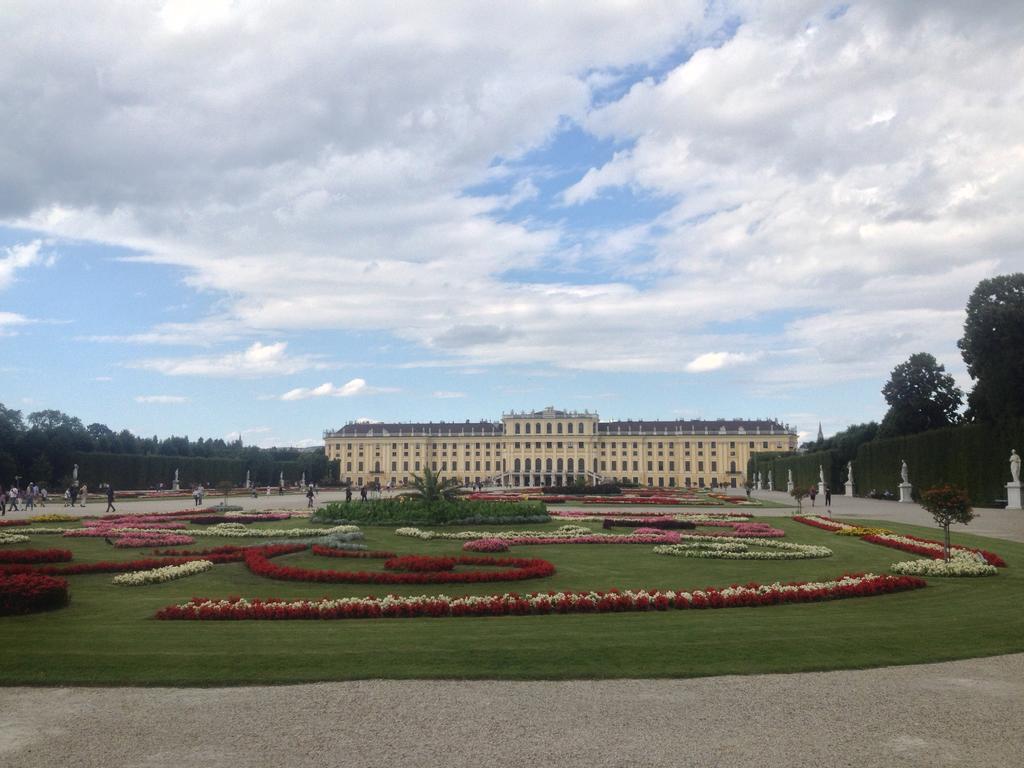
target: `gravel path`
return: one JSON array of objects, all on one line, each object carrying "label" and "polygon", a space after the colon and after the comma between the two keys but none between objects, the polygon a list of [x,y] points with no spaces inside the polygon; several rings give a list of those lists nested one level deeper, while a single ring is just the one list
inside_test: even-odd
[{"label": "gravel path", "polygon": [[9,768],[60,766],[120,768],[289,766],[574,766],[857,766],[1020,766],[1024,743],[1024,654],[938,664],[856,671],[658,681],[487,682],[371,681],[262,688],[178,689],[152,688],[0,688],[0,764]]}]

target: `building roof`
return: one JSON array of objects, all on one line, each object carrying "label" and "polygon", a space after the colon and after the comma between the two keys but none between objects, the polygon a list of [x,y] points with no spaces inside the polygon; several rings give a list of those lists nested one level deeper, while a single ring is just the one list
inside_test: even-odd
[{"label": "building roof", "polygon": [[[598,435],[638,434],[665,435],[679,434],[708,435],[728,434],[737,435],[796,435],[795,429],[776,420],[710,420],[689,419],[685,420],[623,420],[598,423]],[[496,436],[505,434],[502,422],[485,421],[443,422],[402,422],[384,423],[356,422],[348,424],[340,429],[326,432],[326,437],[378,437],[383,436],[400,437],[423,436],[437,437],[452,436]],[[556,412],[575,417],[579,415],[568,412]]]}]

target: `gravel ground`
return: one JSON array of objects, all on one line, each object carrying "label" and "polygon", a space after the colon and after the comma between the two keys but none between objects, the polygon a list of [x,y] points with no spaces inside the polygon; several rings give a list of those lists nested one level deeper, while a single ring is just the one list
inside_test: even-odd
[{"label": "gravel ground", "polygon": [[131,688],[0,688],[0,764],[9,768],[61,766],[120,768],[289,766],[588,766],[857,766],[1020,766],[1024,744],[1024,653],[1006,656],[929,665],[856,671],[658,681],[485,682],[371,681],[278,687],[199,689]]}]

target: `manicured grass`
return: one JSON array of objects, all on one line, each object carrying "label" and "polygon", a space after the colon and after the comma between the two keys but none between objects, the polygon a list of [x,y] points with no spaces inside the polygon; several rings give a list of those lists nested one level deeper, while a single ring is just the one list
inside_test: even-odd
[{"label": "manicured grass", "polygon": [[[323,621],[163,622],[150,618],[159,607],[195,596],[302,597],[379,594],[459,594],[651,587],[689,589],[738,583],[828,579],[854,571],[885,572],[889,564],[912,556],[778,518],[759,518],[785,529],[790,541],[830,546],[834,558],[777,562],[694,560],[653,555],[648,545],[566,545],[513,547],[512,556],[546,558],[559,568],[552,578],[505,584],[375,588],[271,581],[254,576],[241,564],[218,565],[211,572],[166,584],[132,588],[112,586],[111,575],[70,576],[71,606],[56,612],[0,619],[0,684],[72,684],[211,685],[375,678],[479,678],[538,679],[696,676],[735,673],[788,672],[915,663],[1024,651],[1024,615],[1019,606],[1024,589],[1024,544],[956,534],[954,542],[983,547],[1002,555],[1009,565],[995,577],[972,579],[930,579],[927,589],[892,595],[815,604],[738,609],[592,615]],[[390,528],[365,528],[369,547],[407,553],[456,554],[462,542],[417,540],[395,536]],[[77,562],[141,557],[147,551],[115,550],[99,540],[36,536],[31,546],[71,548]],[[328,560],[302,552],[277,561],[320,568],[380,568],[379,560]],[[891,529],[936,538],[934,529],[889,524]],[[200,538],[194,548],[255,542]],[[560,522],[520,528],[556,528]],[[268,527],[296,527],[295,520]]]}]

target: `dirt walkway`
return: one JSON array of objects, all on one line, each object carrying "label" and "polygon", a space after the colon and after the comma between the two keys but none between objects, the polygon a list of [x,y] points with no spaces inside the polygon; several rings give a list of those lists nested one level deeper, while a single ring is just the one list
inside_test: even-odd
[{"label": "dirt walkway", "polygon": [[901,766],[1019,766],[1024,742],[1024,653],[994,658],[874,670],[663,681],[489,682],[373,681],[264,688],[178,689],[151,688],[0,689],[0,763],[8,768],[61,766],[121,768],[290,766],[548,766],[855,766],[862,768]]}]

